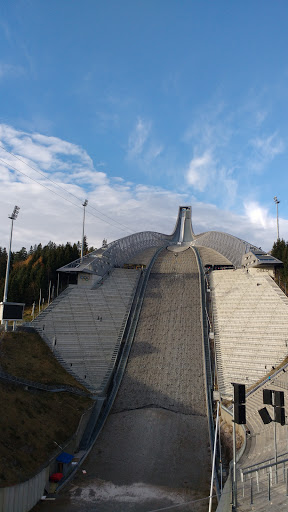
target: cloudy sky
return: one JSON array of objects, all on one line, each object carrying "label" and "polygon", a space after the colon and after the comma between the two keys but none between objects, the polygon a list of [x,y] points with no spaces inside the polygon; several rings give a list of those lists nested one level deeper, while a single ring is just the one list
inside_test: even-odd
[{"label": "cloudy sky", "polygon": [[61,1],[13,0],[1,4],[0,31],[0,178],[1,182],[0,223],[0,245],[8,247],[10,227],[8,217],[16,203],[21,208],[14,230],[13,250],[51,240],[57,243],[81,240],[83,201],[87,198],[86,232],[89,245],[99,246],[104,237],[110,241],[140,230],[152,230],[169,233],[173,230],[179,205],[192,205],[194,231],[198,233],[208,230],[227,231],[269,251],[277,235],[275,196],[280,200],[279,209],[280,237],[288,240],[288,164],[288,57],[288,0],[261,0],[234,2],[230,0],[144,0],[108,0]]}]

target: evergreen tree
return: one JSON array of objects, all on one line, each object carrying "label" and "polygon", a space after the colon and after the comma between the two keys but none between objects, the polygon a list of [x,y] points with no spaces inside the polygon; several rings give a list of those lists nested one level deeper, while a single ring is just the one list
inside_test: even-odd
[{"label": "evergreen tree", "polygon": [[[28,253],[25,247],[18,251],[11,254],[11,263],[9,276],[8,301],[19,302],[23,302],[27,305],[31,305],[34,301],[38,302],[40,288],[41,294],[47,301],[49,290],[49,284],[51,281],[51,288],[57,289],[58,274],[57,269],[79,258],[79,247],[75,242],[73,245],[69,242],[57,246],[54,242],[50,241],[43,248],[42,244],[31,246]],[[6,249],[0,247],[0,289],[1,299],[3,295],[6,271],[7,259],[7,253]],[[90,251],[86,240],[86,252]],[[67,279],[61,281],[66,284]]]}]

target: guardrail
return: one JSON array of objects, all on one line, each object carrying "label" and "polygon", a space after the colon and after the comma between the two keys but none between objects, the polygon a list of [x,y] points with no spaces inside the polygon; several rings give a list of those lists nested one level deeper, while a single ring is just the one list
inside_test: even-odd
[{"label": "guardrail", "polygon": [[[206,389],[207,405],[208,419],[210,443],[212,454],[213,452],[213,445],[215,433],[213,417],[213,406],[212,401],[213,383],[210,352],[209,339],[209,332],[206,307],[206,296],[205,275],[201,259],[198,251],[194,245],[191,249],[195,252],[199,273],[202,313],[203,339],[203,343],[205,367]],[[220,498],[220,489],[216,470],[215,472],[214,479],[218,502]]]},{"label": "guardrail", "polygon": [[97,416],[97,422],[94,421],[94,427],[90,426],[91,432],[83,434],[89,439],[89,444],[77,466],[69,475],[69,477],[58,486],[56,491],[57,493],[72,479],[78,468],[84,461],[93,447],[107,419],[115,399],[121,383],[126,367],[133,342],[143,302],[148,281],[152,268],[158,256],[167,244],[158,249],[147,268],[143,273],[143,278],[136,290],[131,310],[123,337],[123,345],[116,369],[111,382],[111,386],[108,390],[109,394],[108,398],[101,405],[100,410],[96,411],[97,404],[95,404],[95,416]]},{"label": "guardrail", "polygon": [[58,392],[67,392],[83,396],[90,396],[90,393],[87,391],[81,390],[75,387],[67,385],[47,385],[21,378],[16,377],[11,375],[12,374],[7,373],[0,369],[0,379],[11,382],[17,385],[20,385],[49,392],[57,393]]},{"label": "guardrail", "polygon": [[[241,468],[240,471],[241,475],[246,475],[254,472],[260,470],[270,467],[275,465],[275,456],[257,463],[251,465],[246,467],[247,468]],[[278,462],[278,464],[287,462],[288,458],[283,459],[285,460],[279,460],[283,457],[288,457],[288,452],[284,452],[283,454],[277,456]]]},{"label": "guardrail", "polygon": [[[274,485],[276,486],[276,490],[284,484],[286,484],[286,493],[284,494],[282,486],[282,491],[283,499],[282,504],[285,509],[288,492],[288,467],[284,464],[288,463],[288,458],[283,459],[283,460],[267,464],[263,464],[261,467],[257,467],[242,471],[241,469],[242,493],[243,499],[245,495],[245,488],[246,476],[249,475],[250,477],[248,481],[248,492],[250,496],[250,505],[253,505],[255,498],[260,497],[262,505],[264,499],[266,494],[267,500],[271,507],[271,495],[273,483],[273,468],[274,470]],[[254,475],[256,478],[256,490],[254,483]],[[281,472],[278,472],[282,465],[282,479],[281,476]],[[266,484],[267,486],[267,494],[266,491]],[[268,477],[268,480],[264,477]],[[279,493],[278,495],[278,501],[279,499]]]}]

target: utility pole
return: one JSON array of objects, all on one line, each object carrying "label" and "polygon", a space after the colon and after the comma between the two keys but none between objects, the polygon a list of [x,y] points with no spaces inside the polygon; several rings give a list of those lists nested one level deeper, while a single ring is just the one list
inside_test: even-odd
[{"label": "utility pole", "polygon": [[[13,223],[16,219],[18,215],[20,208],[21,207],[15,206],[13,211],[11,215],[7,217],[11,219],[11,226],[10,239],[8,255],[6,270],[5,282],[3,298],[3,303],[7,302],[8,292],[9,275],[11,256],[12,237],[13,231]],[[7,330],[8,326],[8,321],[4,321],[5,325],[5,330]]]},{"label": "utility pole", "polygon": [[84,202],[82,205],[84,207],[83,212],[83,225],[82,236],[81,253],[81,261],[83,257],[84,240],[84,234],[85,218],[85,209],[88,204],[88,200],[86,198]]},{"label": "utility pole", "polygon": [[237,457],[236,450],[237,452],[236,439],[236,424],[246,424],[246,409],[245,405],[246,399],[246,389],[244,384],[232,383],[234,389],[233,412],[233,475],[232,496],[233,506],[232,510],[237,510]]},{"label": "utility pole", "polygon": [[277,241],[279,241],[279,226],[278,209],[278,205],[280,202],[277,198],[277,196],[274,196],[274,201],[276,205],[277,219]]}]

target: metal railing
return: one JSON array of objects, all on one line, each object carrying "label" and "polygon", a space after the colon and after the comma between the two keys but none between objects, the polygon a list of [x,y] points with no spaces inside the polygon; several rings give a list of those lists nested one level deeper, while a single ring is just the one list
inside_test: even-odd
[{"label": "metal railing", "polygon": [[[286,503],[288,492],[288,467],[286,467],[286,463],[288,463],[288,457],[283,460],[271,463],[265,464],[260,468],[255,468],[245,471],[241,471],[242,493],[242,499],[245,499],[245,492],[248,486],[248,495],[250,499],[250,505],[254,504],[256,498],[260,497],[261,500],[265,499],[266,494],[267,501],[271,502],[273,487],[277,492],[277,499],[279,502],[279,496],[283,495],[283,507]],[[287,485],[284,493],[283,483]],[[256,487],[255,489],[254,476],[256,481]],[[246,478],[249,475],[250,477],[247,481]],[[282,468],[282,472],[277,469]],[[274,469],[274,475],[272,474]]]},{"label": "metal railing", "polygon": [[101,408],[96,411],[97,405],[95,403],[95,415],[93,421],[88,428],[90,431],[84,433],[89,445],[86,444],[85,452],[79,462],[77,467],[69,474],[69,477],[58,486],[56,492],[59,492],[73,477],[79,467],[84,461],[90,452],[98,437],[107,419],[119,389],[126,367],[133,342],[142,306],[147,285],[151,270],[159,254],[164,249],[163,245],[154,255],[148,267],[143,273],[143,279],[139,280],[126,328],[127,331],[124,334],[124,344],[113,376],[112,377],[110,390],[108,389],[109,394],[107,399],[103,401]]},{"label": "metal railing", "polygon": [[215,250],[226,257],[234,265],[240,269],[243,255],[252,250],[256,250],[265,253],[261,251],[256,247],[245,241],[227,233],[215,231],[211,231],[199,235],[198,234],[194,243],[193,241],[193,245],[199,246],[203,246],[208,247]]},{"label": "metal railing", "polygon": [[160,233],[150,231],[146,231],[133,234],[110,243],[100,256],[99,254],[99,250],[97,250],[62,267],[57,270],[66,272],[72,269],[87,272],[91,272],[101,276],[105,274],[110,269],[116,266],[121,266],[126,263],[139,252],[145,249],[153,247],[162,247],[165,242],[168,245],[172,243],[172,235],[167,235]]},{"label": "metal railing", "polygon": [[[195,246],[191,247],[196,257],[199,274],[201,301],[202,316],[203,336],[203,344],[205,368],[206,390],[208,420],[211,451],[213,451],[213,442],[215,434],[213,415],[212,392],[213,394],[213,382],[209,340],[209,332],[207,315],[206,304],[206,296],[205,275],[200,256]],[[214,479],[218,501],[220,498],[220,489],[217,475],[217,471],[215,471]]]},{"label": "metal railing", "polygon": [[83,396],[90,396],[90,393],[87,391],[81,390],[75,387],[68,385],[48,385],[22,378],[19,378],[0,370],[0,379],[6,381],[10,382],[14,384],[24,386],[30,388],[37,389],[45,391],[54,393],[61,392],[67,392]]}]

